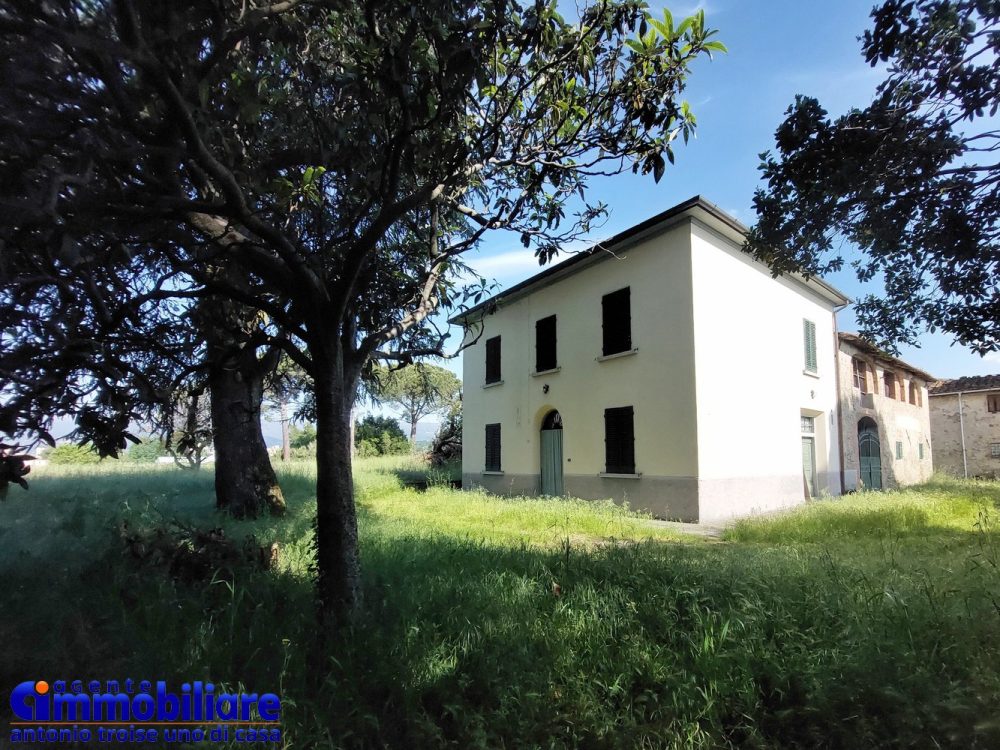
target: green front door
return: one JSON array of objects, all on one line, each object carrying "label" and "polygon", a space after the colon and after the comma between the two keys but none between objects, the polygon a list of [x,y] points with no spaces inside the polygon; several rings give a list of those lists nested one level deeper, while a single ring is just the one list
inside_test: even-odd
[{"label": "green front door", "polygon": [[807,498],[815,497],[816,476],[815,469],[815,449],[814,438],[810,437],[802,437],[802,460],[805,492]]},{"label": "green front door", "polygon": [[563,433],[561,429],[540,431],[541,439],[541,491],[543,495],[559,496],[563,494],[563,474],[562,467],[563,461],[562,457]]},{"label": "green front door", "polygon": [[863,487],[868,489],[877,490],[882,489],[881,456],[877,425],[874,421],[866,417],[859,422],[858,440],[859,446],[859,458],[860,480]]}]

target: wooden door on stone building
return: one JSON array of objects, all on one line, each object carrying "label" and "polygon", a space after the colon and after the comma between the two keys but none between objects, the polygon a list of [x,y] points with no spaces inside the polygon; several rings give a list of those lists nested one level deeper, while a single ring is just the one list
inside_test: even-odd
[{"label": "wooden door on stone building", "polygon": [[877,424],[870,418],[866,417],[859,420],[858,431],[859,459],[860,481],[863,488],[875,490],[882,489],[881,452]]}]

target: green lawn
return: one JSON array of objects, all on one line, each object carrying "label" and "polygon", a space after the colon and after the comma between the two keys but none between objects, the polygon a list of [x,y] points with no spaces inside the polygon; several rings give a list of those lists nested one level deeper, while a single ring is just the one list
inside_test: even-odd
[{"label": "green lawn", "polygon": [[[13,488],[0,510],[0,677],[6,685],[34,678],[211,679],[226,685],[281,691],[288,747],[843,747],[1000,747],[1000,486],[944,479],[906,492],[862,495],[814,503],[792,514],[737,523],[718,542],[679,537],[611,504],[541,499],[506,500],[434,486],[426,491],[403,487],[425,473],[411,458],[361,461],[357,474],[366,602],[351,630],[321,638],[313,614],[309,574],[312,469],[302,464],[279,470],[291,512],[283,519],[234,523],[212,511],[212,476],[170,470],[101,468],[37,473],[27,494]],[[282,546],[278,571],[244,569],[192,581],[131,561],[118,536],[122,519],[134,530],[177,521]]]}]

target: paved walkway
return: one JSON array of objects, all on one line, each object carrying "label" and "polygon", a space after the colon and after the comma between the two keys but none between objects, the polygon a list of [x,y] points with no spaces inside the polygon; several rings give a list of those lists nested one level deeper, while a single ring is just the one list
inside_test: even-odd
[{"label": "paved walkway", "polygon": [[694,523],[690,523],[656,520],[650,520],[646,522],[651,526],[658,528],[666,529],[680,533],[710,539],[720,539],[725,528],[725,524]]}]

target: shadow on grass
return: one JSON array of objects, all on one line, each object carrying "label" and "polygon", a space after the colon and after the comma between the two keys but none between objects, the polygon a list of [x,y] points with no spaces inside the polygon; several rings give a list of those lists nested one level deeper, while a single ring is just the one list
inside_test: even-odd
[{"label": "shadow on grass", "polygon": [[402,486],[420,491],[425,491],[430,487],[448,487],[461,490],[462,482],[461,461],[452,461],[440,466],[435,467],[427,466],[418,467],[408,466],[401,466],[393,467],[387,470],[397,478]]},{"label": "shadow on grass", "polygon": [[991,612],[987,571],[968,570],[961,592],[927,577],[878,582],[829,558],[778,555],[771,550],[636,544],[595,550],[515,548],[478,544],[438,535],[383,533],[377,513],[365,509],[363,548],[365,603],[353,625],[318,649],[311,582],[304,569],[279,573],[241,571],[233,584],[211,580],[192,585],[178,583],[157,568],[136,568],[113,547],[83,566],[70,559],[41,561],[5,571],[0,676],[5,684],[36,678],[203,679],[259,691],[276,690],[285,698],[284,728],[300,747],[564,746],[593,747],[763,745],[847,747],[932,743],[985,747],[1000,737],[976,724],[999,697],[996,614]]},{"label": "shadow on grass", "polygon": [[[878,529],[896,529],[893,544],[777,549],[762,545],[628,544],[582,549],[567,542],[561,550],[479,543],[439,533],[414,533],[363,500],[399,487],[396,471],[359,486],[365,599],[355,621],[340,634],[317,633],[308,551],[314,489],[309,474],[281,473],[290,512],[284,518],[231,522],[211,510],[211,475],[127,481],[99,494],[72,477],[46,478],[28,504],[0,506],[1,540],[34,533],[26,549],[0,557],[0,681],[8,686],[26,679],[203,679],[284,696],[284,730],[299,747],[640,747],[796,746],[809,747],[933,746],[994,747],[1000,745],[1000,727],[989,723],[1000,697],[1000,612],[993,598],[1000,583],[998,555],[986,536],[933,525],[927,510],[909,505],[885,508],[859,506],[857,518],[819,517],[807,532],[852,540]],[[238,571],[233,583],[211,579],[188,585],[172,579],[160,568],[134,566],[114,539],[118,518],[151,524],[171,513],[204,527],[222,524],[233,539],[248,533],[282,542],[284,563],[280,572]],[[927,492],[952,492],[948,484]]]}]

